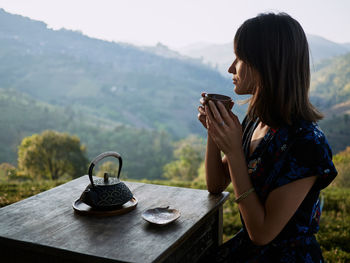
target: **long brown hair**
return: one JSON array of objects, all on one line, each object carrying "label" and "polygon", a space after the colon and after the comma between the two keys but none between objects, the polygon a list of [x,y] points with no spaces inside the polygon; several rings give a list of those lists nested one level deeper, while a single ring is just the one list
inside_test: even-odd
[{"label": "long brown hair", "polygon": [[283,125],[292,125],[295,120],[302,119],[313,122],[322,119],[322,115],[311,103],[309,99],[310,76],[309,55],[308,43],[304,32],[301,26],[297,21],[287,14],[283,13],[269,13],[265,14],[261,14],[244,22],[237,31],[234,40],[235,55],[260,75],[256,91],[251,98],[248,110],[248,116],[253,119],[259,118],[262,122],[274,128],[280,127]]}]

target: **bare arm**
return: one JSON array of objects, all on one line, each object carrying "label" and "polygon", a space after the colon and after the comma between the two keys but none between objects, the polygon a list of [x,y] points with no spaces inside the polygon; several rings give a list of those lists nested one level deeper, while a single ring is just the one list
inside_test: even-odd
[{"label": "bare arm", "polygon": [[[265,205],[261,203],[256,193],[253,193],[239,203],[238,206],[244,220],[250,238],[256,245],[264,245],[270,242],[280,233],[302,202],[316,180],[316,176],[312,176],[306,178],[300,179],[275,189],[268,196]],[[236,198],[252,187],[252,184],[248,175],[247,169],[245,164],[242,165],[242,161],[236,156],[233,158],[229,156],[229,166],[231,179],[235,192]]]},{"label": "bare arm", "polygon": [[211,137],[208,134],[207,143],[206,153],[205,160],[205,164],[206,178],[207,188],[210,193],[220,193],[225,190],[229,183],[231,182],[229,174],[229,170],[226,157],[221,158],[221,152]]}]

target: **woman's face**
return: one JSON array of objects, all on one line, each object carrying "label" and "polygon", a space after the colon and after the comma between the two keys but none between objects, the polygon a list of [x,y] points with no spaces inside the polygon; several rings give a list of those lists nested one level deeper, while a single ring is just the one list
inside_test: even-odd
[{"label": "woman's face", "polygon": [[257,84],[256,77],[256,73],[245,63],[241,60],[237,58],[236,58],[228,70],[229,73],[233,74],[233,84],[235,85],[235,89],[234,90],[236,94],[241,95],[252,94],[255,92]]}]

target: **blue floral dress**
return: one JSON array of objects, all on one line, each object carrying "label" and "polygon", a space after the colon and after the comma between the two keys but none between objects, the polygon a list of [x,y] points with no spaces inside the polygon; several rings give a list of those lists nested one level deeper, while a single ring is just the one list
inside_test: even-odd
[{"label": "blue floral dress", "polygon": [[254,131],[259,121],[249,121],[247,116],[242,123],[243,133],[243,144],[250,177],[257,194],[263,204],[266,200],[269,193],[274,189],[299,179],[316,175],[318,176],[315,183],[295,213],[277,237],[267,245],[261,246],[254,245],[249,238],[242,218],[243,228],[230,240],[221,246],[214,257],[209,260],[213,262],[324,262],[321,251],[314,235],[319,229],[319,223],[322,207],[319,197],[320,190],[328,186],[338,173],[332,162],[332,153],[329,145],[323,133],[315,122],[299,121],[292,126],[281,127],[277,130],[270,129],[250,157],[249,154],[250,142]]}]

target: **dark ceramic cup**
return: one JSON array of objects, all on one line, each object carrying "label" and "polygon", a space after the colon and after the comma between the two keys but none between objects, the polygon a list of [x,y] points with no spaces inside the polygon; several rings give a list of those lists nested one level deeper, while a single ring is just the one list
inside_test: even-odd
[{"label": "dark ceramic cup", "polygon": [[223,95],[219,94],[214,94],[208,93],[210,94],[206,94],[204,98],[207,103],[210,99],[211,100],[215,103],[218,101],[219,101],[224,105],[227,110],[231,110],[232,99],[228,96]]}]

